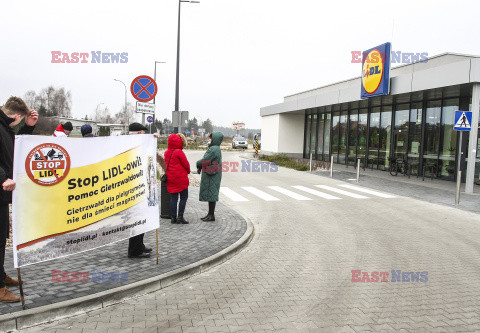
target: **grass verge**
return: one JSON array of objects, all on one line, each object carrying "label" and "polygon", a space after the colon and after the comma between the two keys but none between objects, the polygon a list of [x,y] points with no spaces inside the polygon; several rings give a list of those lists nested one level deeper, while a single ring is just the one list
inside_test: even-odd
[{"label": "grass verge", "polygon": [[274,162],[281,166],[293,169],[300,171],[305,171],[309,170],[309,166],[303,163],[298,162],[293,159],[290,158],[283,154],[277,154],[273,155],[262,155],[258,158],[265,161]]}]

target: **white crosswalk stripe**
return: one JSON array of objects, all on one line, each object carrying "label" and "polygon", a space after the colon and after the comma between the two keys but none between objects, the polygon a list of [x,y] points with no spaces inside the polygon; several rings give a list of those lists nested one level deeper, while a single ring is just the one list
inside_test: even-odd
[{"label": "white crosswalk stripe", "polygon": [[269,188],[283,194],[288,196],[297,200],[312,200],[312,199],[296,193],[292,191],[288,190],[278,186],[268,186],[268,188]]},{"label": "white crosswalk stripe", "polygon": [[240,202],[245,201],[249,201],[249,200],[236,192],[227,187],[221,187],[220,190],[221,193],[226,196],[233,201]]},{"label": "white crosswalk stripe", "polygon": [[380,192],[364,188],[348,184],[342,184],[338,186],[340,186],[353,190],[369,194],[380,197],[385,198],[395,198],[395,196],[389,194],[385,194]]},{"label": "white crosswalk stripe", "polygon": [[312,189],[308,188],[304,186],[296,185],[298,186],[292,186],[292,187],[302,191],[304,191],[313,195],[329,200],[341,199],[341,198],[325,193]]},{"label": "white crosswalk stripe", "polygon": [[[344,188],[344,189],[326,185],[313,185],[316,187],[331,192],[337,193],[341,195],[351,197],[357,199],[368,199],[369,197],[355,192],[359,192],[383,198],[395,198],[394,195],[384,193],[374,190],[348,184],[339,184],[335,185]],[[342,197],[300,185],[293,185],[292,188],[312,195],[323,199],[332,200],[340,200]],[[265,201],[276,201],[285,200],[286,198],[282,197],[281,199],[255,187],[251,186],[243,186],[242,189],[259,198]],[[311,198],[280,186],[271,186],[266,186],[266,188],[282,194],[296,200],[307,201],[314,200]],[[226,197],[235,202],[247,202],[253,200],[253,199],[227,187],[221,187],[220,192]],[[344,190],[347,189],[354,191],[354,192]]]},{"label": "white crosswalk stripe", "polygon": [[242,187],[243,189],[260,198],[266,201],[278,201],[281,200],[265,192],[255,188],[256,187]]},{"label": "white crosswalk stripe", "polygon": [[341,194],[343,195],[352,197],[358,199],[368,199],[368,197],[354,193],[353,193],[339,189],[326,185],[314,185],[317,187],[324,189]]}]

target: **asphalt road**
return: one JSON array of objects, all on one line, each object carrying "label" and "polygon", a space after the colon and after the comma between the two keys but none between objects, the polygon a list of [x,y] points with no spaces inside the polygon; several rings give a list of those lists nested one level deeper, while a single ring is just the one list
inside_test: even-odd
[{"label": "asphalt road", "polygon": [[[205,273],[163,290],[85,315],[34,328],[28,331],[71,332],[211,332],[252,331],[334,331],[349,332],[372,331],[480,331],[480,217],[476,214],[411,198],[388,194],[388,189],[368,193],[349,187],[353,184],[279,167],[278,172],[226,172],[223,176],[221,201],[254,223],[256,235],[248,248],[229,261]],[[223,161],[241,163],[240,152],[224,152]],[[192,162],[201,157],[202,152],[186,152]],[[380,275],[379,283],[372,281]]]}]

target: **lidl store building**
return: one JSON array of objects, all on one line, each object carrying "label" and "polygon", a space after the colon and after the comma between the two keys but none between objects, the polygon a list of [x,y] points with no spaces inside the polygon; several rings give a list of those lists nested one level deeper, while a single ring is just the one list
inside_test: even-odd
[{"label": "lidl store building", "polygon": [[[401,65],[389,70],[389,88],[383,95],[361,98],[365,84],[363,67],[362,76],[285,97],[283,103],[263,107],[260,111],[262,122],[262,154],[282,153],[292,157],[309,158],[311,153],[314,160],[329,161],[333,155],[334,163],[341,165],[354,165],[359,158],[362,166],[372,169],[388,170],[390,156],[407,160],[411,167],[411,174],[431,176],[449,181],[456,181],[458,157],[466,186],[466,192],[471,192],[480,172],[480,142],[478,138],[478,129],[480,86],[480,57],[449,53],[429,58],[427,62]],[[462,147],[459,142],[459,132],[453,129],[456,110],[472,111],[471,132],[463,132]],[[459,149],[464,153],[459,157]]]}]

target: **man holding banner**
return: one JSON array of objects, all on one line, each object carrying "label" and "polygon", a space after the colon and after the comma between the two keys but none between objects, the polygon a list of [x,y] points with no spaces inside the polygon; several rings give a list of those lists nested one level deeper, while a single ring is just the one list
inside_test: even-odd
[{"label": "man holding banner", "polygon": [[10,97],[5,104],[0,110],[0,182],[1,186],[0,191],[0,302],[18,302],[19,298],[10,292],[6,286],[19,286],[18,281],[5,274],[4,267],[5,249],[6,241],[9,236],[9,205],[12,201],[12,191],[16,188],[16,183],[12,180],[13,176],[14,134],[11,128],[18,124],[25,116],[25,125],[19,130],[18,134],[31,134],[38,119],[38,113],[32,110],[30,112],[24,101],[17,97]]},{"label": "man holding banner", "polygon": [[[152,248],[147,248],[143,241],[144,237],[144,233],[132,237],[129,239],[128,256],[130,258],[150,258],[150,253],[152,252]],[[135,122],[129,125],[129,134],[145,134],[148,129],[140,123]],[[150,170],[149,173],[150,175]],[[149,191],[150,193],[150,188]]]},{"label": "man holding banner", "polygon": [[[159,228],[159,211],[157,202],[148,197],[158,198],[158,194],[148,190],[156,190],[156,171],[156,166],[153,162],[157,153],[156,138],[152,135],[123,135],[115,136],[96,137],[88,139],[71,139],[64,137],[34,136],[15,136],[15,156],[13,174],[17,190],[13,192],[13,217],[12,221],[13,239],[14,265],[18,268],[102,247],[122,240],[134,238],[134,247],[130,253],[134,257],[142,255],[150,249],[144,247],[142,234]],[[138,133],[143,131],[132,128],[132,132]]]}]

